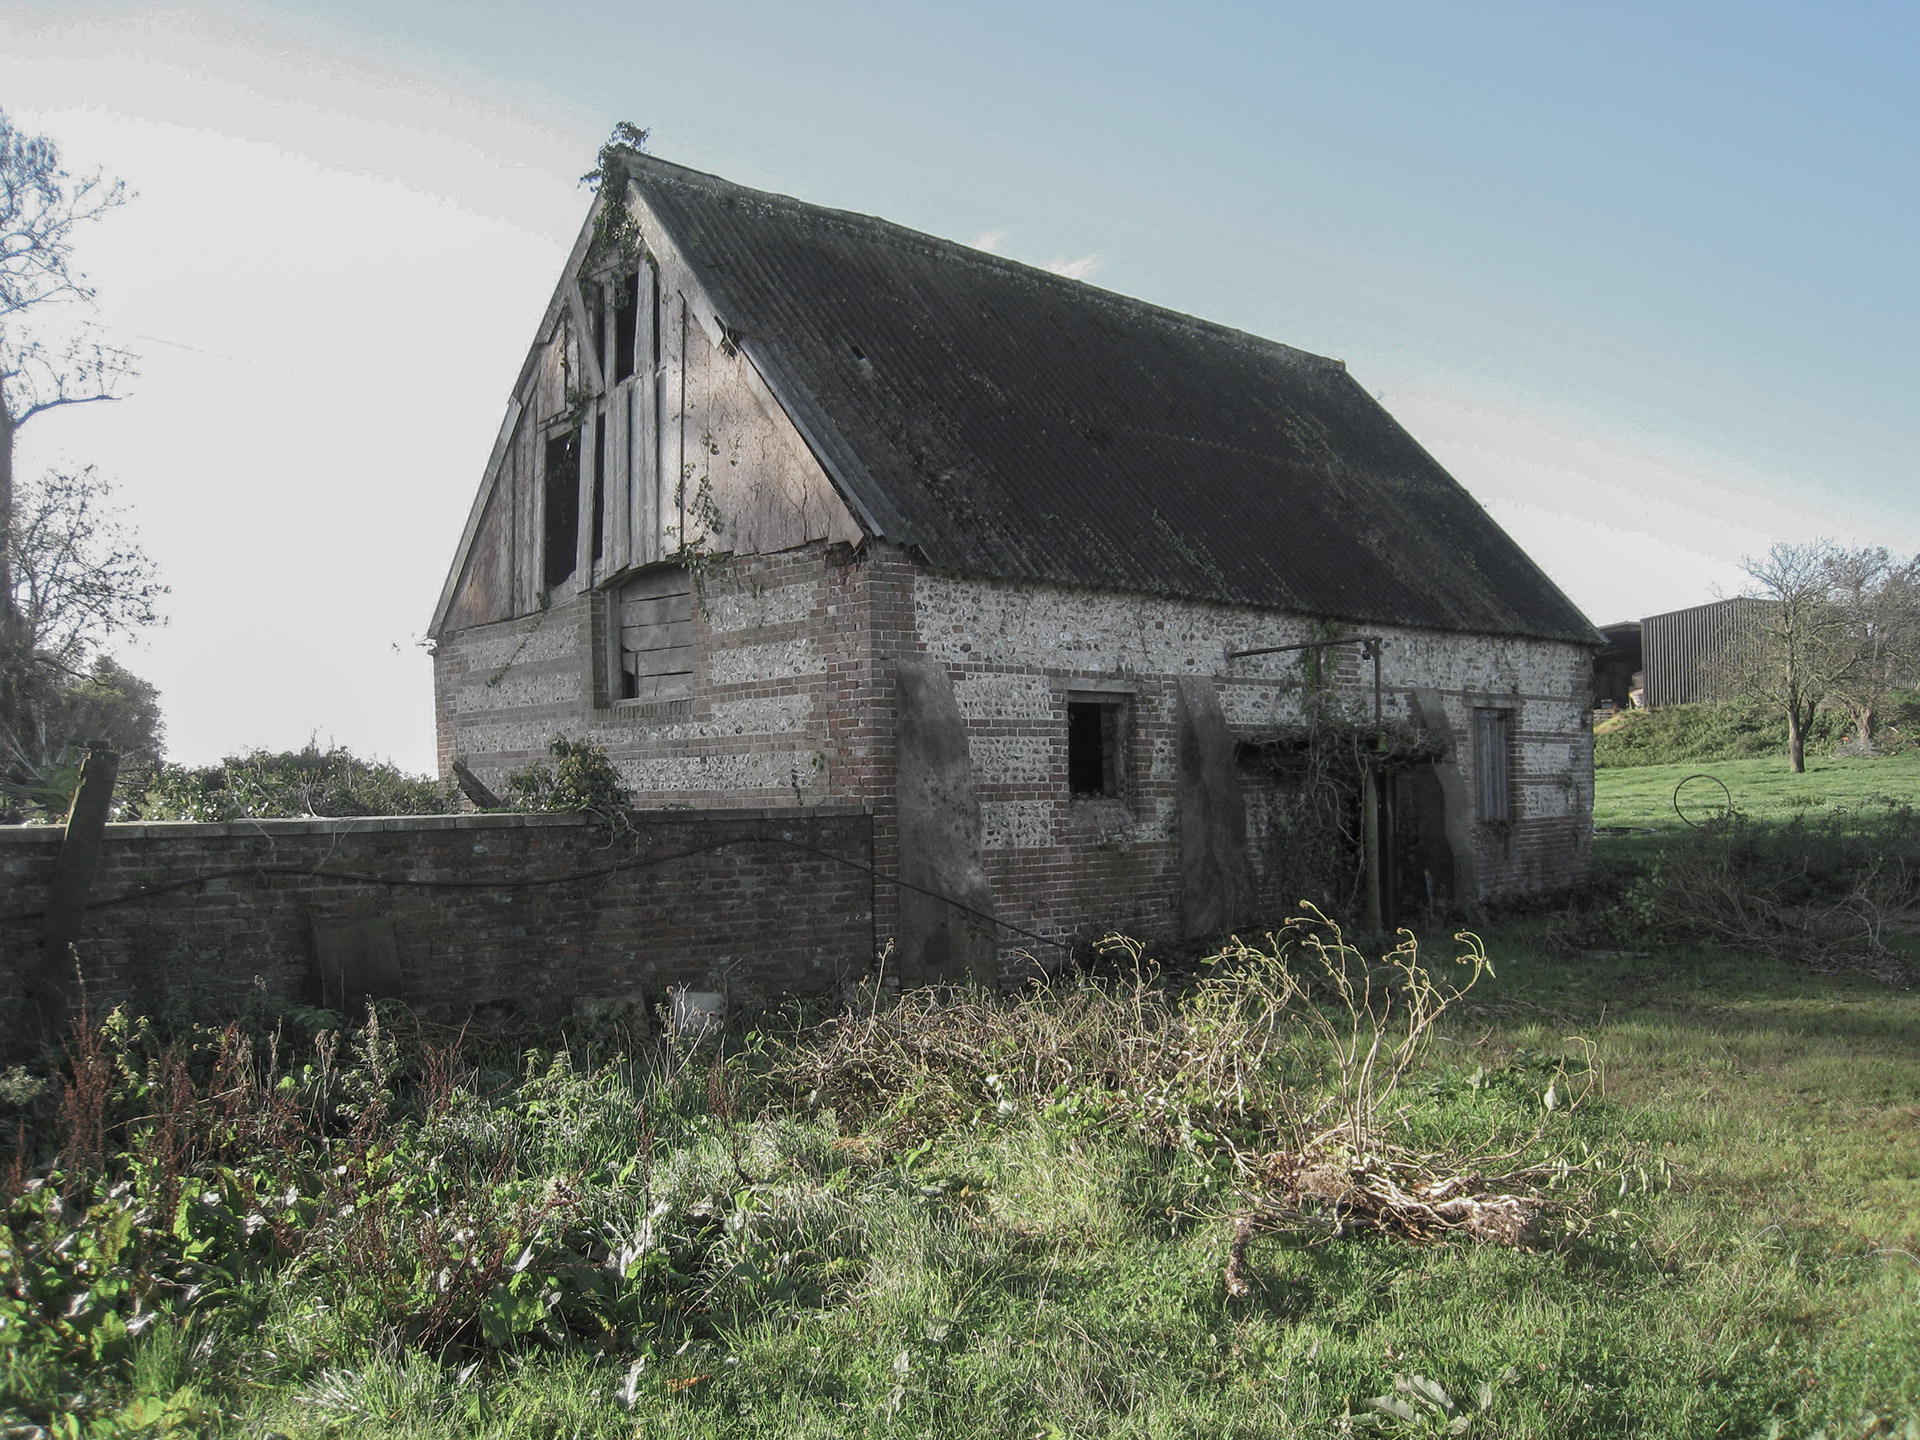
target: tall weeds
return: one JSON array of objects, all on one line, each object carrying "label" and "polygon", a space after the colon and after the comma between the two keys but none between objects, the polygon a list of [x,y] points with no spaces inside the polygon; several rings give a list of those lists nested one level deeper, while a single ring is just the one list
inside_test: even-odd
[{"label": "tall weeds", "polygon": [[1920,812],[1889,799],[1776,822],[1757,821],[1736,812],[1629,870],[1595,909],[1555,922],[1558,938],[1570,948],[1579,948],[1595,935],[1605,943],[1625,945],[1656,941],[1708,941],[1825,971],[1855,971],[1891,984],[1911,985],[1916,977],[1915,960],[1899,938],[1920,928]]},{"label": "tall weeds", "polygon": [[[48,1114],[59,1143],[14,1167],[0,1245],[0,1343],[76,1374],[123,1363],[154,1325],[239,1335],[264,1322],[291,1377],[342,1366],[373,1341],[455,1357],[560,1345],[647,1357],[746,1323],[856,1296],[877,1238],[925,1221],[960,1244],[980,1201],[948,1200],[941,1155],[989,1142],[1004,1156],[1122,1143],[1160,1168],[1154,1224],[1236,1221],[1228,1289],[1244,1288],[1247,1243],[1269,1229],[1521,1241],[1546,1205],[1538,1170],[1408,1150],[1403,1117],[1411,1078],[1450,1009],[1490,968],[1477,939],[1462,934],[1457,959],[1430,969],[1412,937],[1370,959],[1316,911],[1257,943],[1232,943],[1191,975],[1166,976],[1128,941],[1108,943],[1119,976],[1072,978],[1007,999],[954,988],[871,995],[831,1017],[762,1018],[755,1034],[703,1041],[597,1036],[594,1045],[470,1055],[463,1035],[432,1035],[400,1012],[372,1012],[357,1030],[309,1035],[226,1024],[166,1035],[121,1011],[75,1029]],[[1539,1139],[1538,1131],[1510,1137],[1515,1155]]]}]

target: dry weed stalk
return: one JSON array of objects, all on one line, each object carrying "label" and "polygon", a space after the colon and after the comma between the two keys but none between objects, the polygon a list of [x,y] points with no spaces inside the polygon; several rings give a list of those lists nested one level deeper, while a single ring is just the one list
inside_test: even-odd
[{"label": "dry weed stalk", "polygon": [[1912,984],[1912,967],[1884,942],[1887,924],[1913,903],[1918,886],[1906,863],[1897,857],[1890,867],[1876,860],[1843,897],[1830,903],[1784,904],[1751,881],[1725,849],[1673,863],[1662,872],[1661,908],[1682,930],[1781,960],[1805,963],[1819,970],[1852,970],[1893,985]]},{"label": "dry weed stalk", "polygon": [[[1447,1013],[1492,969],[1479,937],[1462,931],[1452,975],[1429,970],[1410,931],[1377,962],[1364,957],[1317,908],[1309,907],[1259,946],[1236,940],[1212,958],[1206,979],[1172,994],[1137,942],[1112,936],[1102,948],[1133,969],[1127,979],[1102,982],[1079,978],[1008,999],[962,989],[915,989],[886,1004],[878,996],[793,1036],[774,1073],[784,1088],[877,1140],[881,1150],[912,1147],[954,1127],[1033,1107],[1036,1114],[1096,1116],[1148,1140],[1228,1162],[1240,1196],[1228,1285],[1242,1293],[1246,1244],[1258,1233],[1284,1230],[1324,1238],[1367,1231],[1424,1241],[1457,1234],[1492,1243],[1524,1244],[1546,1209],[1546,1188],[1567,1179],[1567,1165],[1516,1167],[1545,1131],[1537,1130],[1504,1155],[1420,1155],[1390,1138],[1400,1124],[1395,1101]],[[1572,1109],[1578,1098],[1554,1098],[1547,1105]]]},{"label": "dry weed stalk", "polygon": [[1303,1050],[1323,1065],[1319,1099],[1290,1090],[1286,1107],[1291,1144],[1266,1154],[1239,1157],[1245,1209],[1235,1220],[1225,1277],[1229,1294],[1242,1297],[1251,1291],[1245,1268],[1247,1246],[1259,1233],[1285,1231],[1327,1239],[1367,1231],[1422,1242],[1459,1234],[1485,1243],[1526,1244],[1546,1205],[1545,1186],[1566,1174],[1566,1165],[1500,1169],[1539,1138],[1539,1133],[1504,1155],[1462,1160],[1416,1153],[1388,1139],[1389,1105],[1444,1015],[1492,968],[1479,937],[1467,931],[1454,936],[1463,949],[1453,962],[1465,976],[1439,979],[1421,962],[1417,940],[1408,930],[1376,965],[1348,942],[1338,926],[1310,905],[1262,950],[1236,940],[1222,955],[1236,982],[1264,995],[1275,1010],[1308,1038]]}]

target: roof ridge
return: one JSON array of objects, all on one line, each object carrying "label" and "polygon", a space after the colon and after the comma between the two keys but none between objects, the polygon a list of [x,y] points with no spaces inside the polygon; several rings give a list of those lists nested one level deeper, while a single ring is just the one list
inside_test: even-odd
[{"label": "roof ridge", "polygon": [[774,208],[782,208],[839,225],[848,232],[883,238],[897,245],[1024,279],[1053,289],[1078,303],[1095,302],[1115,311],[1146,316],[1295,362],[1346,373],[1345,362],[1281,342],[1263,335],[1213,321],[1082,280],[864,212],[817,204],[783,193],[756,189],[714,174],[644,154],[629,162],[631,175],[635,164],[660,172],[654,178],[723,196],[741,196]]},{"label": "roof ridge", "polygon": [[879,218],[747,186],[652,156],[631,164],[631,196],[657,221],[848,504],[927,565],[963,573],[1142,591],[1370,621],[1600,643],[1590,624],[1486,512],[1337,361]]}]

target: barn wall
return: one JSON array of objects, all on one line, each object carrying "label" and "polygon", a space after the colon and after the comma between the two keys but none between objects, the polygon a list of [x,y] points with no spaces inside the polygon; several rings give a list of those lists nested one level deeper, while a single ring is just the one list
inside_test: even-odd
[{"label": "barn wall", "polygon": [[[1302,721],[1299,655],[1225,660],[1226,651],[1295,643],[1327,633],[1319,622],[1257,609],[1042,585],[921,573],[914,578],[914,617],[924,651],[948,666],[969,725],[988,864],[1002,918],[1045,933],[1117,927],[1153,936],[1178,930],[1176,683],[1183,676],[1216,676],[1223,709],[1237,739],[1255,743]],[[1383,675],[1383,717],[1389,725],[1416,726],[1413,691],[1438,690],[1450,735],[1439,737],[1473,795],[1472,710],[1485,706],[1511,711],[1512,820],[1502,824],[1469,823],[1480,900],[1567,888],[1585,881],[1590,871],[1592,783],[1588,650],[1571,644],[1387,628]],[[1072,692],[1105,689],[1125,689],[1132,713],[1125,793],[1119,800],[1068,796],[1066,707]],[[1263,907],[1271,914],[1301,899],[1273,864],[1267,829],[1286,787],[1250,771],[1244,773],[1250,846]],[[1358,722],[1371,718],[1371,670],[1350,646],[1342,651],[1330,683]]]},{"label": "barn wall", "polygon": [[738,558],[697,573],[693,620],[695,674],[692,699],[645,705],[619,703],[604,693],[604,653],[613,642],[602,596],[576,595],[532,616],[440,637],[434,655],[439,744],[443,774],[458,757],[488,784],[503,793],[509,774],[548,757],[548,742],[559,734],[602,746],[643,803],[810,805],[847,791],[835,774],[841,717],[853,714],[839,691],[863,668],[861,632],[840,623],[848,606],[844,569],[823,545],[777,555]]},{"label": "barn wall", "polygon": [[[895,784],[894,660],[922,653],[947,668],[964,722],[986,866],[1000,919],[1044,935],[1083,936],[1119,927],[1160,941],[1181,931],[1177,682],[1191,676],[1213,682],[1233,737],[1253,748],[1302,723],[1302,663],[1296,654],[1225,660],[1227,650],[1292,643],[1328,633],[1323,622],[1249,608],[931,573],[892,547],[873,544],[858,552],[836,545],[727,561],[706,571],[697,615],[694,699],[654,714],[594,704],[595,621],[586,602],[444,639],[436,656],[444,756],[462,755],[492,785],[539,757],[555,733],[596,741],[649,803],[803,805],[850,802],[871,809],[876,861],[891,874],[899,858]],[[1472,851],[1462,892],[1443,869],[1447,839],[1430,816],[1407,892],[1417,906],[1425,865],[1438,892],[1474,902],[1565,889],[1589,876],[1592,788],[1588,653],[1582,646],[1403,629],[1385,631],[1382,712],[1387,726],[1421,732],[1446,754],[1456,799],[1475,796],[1474,709],[1508,711],[1511,819],[1493,824],[1456,812],[1458,841]],[[1280,919],[1303,898],[1349,906],[1340,895],[1303,889],[1283,836],[1292,782],[1252,759],[1239,770],[1259,917]],[[1067,706],[1073,696],[1121,698],[1126,713],[1123,793],[1114,798],[1069,796]],[[1326,673],[1333,702],[1361,729],[1372,724],[1371,668],[1348,646]],[[895,895],[882,886],[874,916],[882,940],[900,923]],[[1436,806],[1442,787],[1431,773],[1407,784]],[[1430,696],[1434,715],[1422,717],[1414,692]],[[1003,933],[1005,951],[1031,944]]]},{"label": "barn wall", "polygon": [[1753,669],[1761,647],[1756,616],[1768,603],[1745,597],[1734,598],[1645,618],[1640,625],[1641,662],[1645,678],[1644,702],[1648,708],[1722,700],[1742,693],[1739,677]]},{"label": "barn wall", "polygon": [[[126,999],[150,1009],[186,983],[219,988],[236,1000],[257,977],[277,996],[316,1000],[315,921],[374,918],[392,922],[402,996],[426,1014],[455,1019],[487,1006],[534,1018],[564,1015],[580,1001],[661,995],[668,985],[729,989],[743,997],[822,992],[866,969],[873,951],[872,881],[858,869],[778,843],[735,843],[582,882],[523,884],[752,837],[782,837],[864,865],[870,845],[869,817],[846,806],[805,811],[711,810],[640,814],[636,842],[614,844],[572,815],[496,815],[109,826],[92,894],[102,900],[199,875],[267,866],[368,874],[411,884],[369,884],[302,875],[244,873],[90,911],[78,943],[94,1013]],[[12,913],[44,904],[62,834],[54,827],[0,827],[0,888]],[[17,996],[20,968],[39,950],[38,922],[0,919],[0,997]],[[433,888],[433,880],[460,880],[460,888]]]}]

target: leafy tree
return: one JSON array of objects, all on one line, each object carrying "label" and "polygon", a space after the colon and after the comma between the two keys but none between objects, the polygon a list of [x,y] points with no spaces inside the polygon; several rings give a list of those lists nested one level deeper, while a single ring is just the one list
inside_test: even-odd
[{"label": "leafy tree", "polygon": [[35,715],[40,727],[34,737],[41,759],[33,766],[16,759],[5,766],[0,792],[11,805],[7,813],[8,824],[24,819],[29,809],[52,821],[65,816],[78,786],[85,742],[102,739],[123,758],[118,793],[124,795],[131,786],[144,785],[144,774],[161,763],[165,734],[156,687],[123,668],[111,656],[98,656],[88,674],[48,691]]},{"label": "leafy tree", "polygon": [[312,742],[298,752],[253,751],[204,768],[162,764],[137,807],[141,819],[215,822],[255,818],[336,817],[449,813],[455,808],[447,788],[432,778],[410,774],[387,762],[361,759],[343,746],[322,750]]}]

